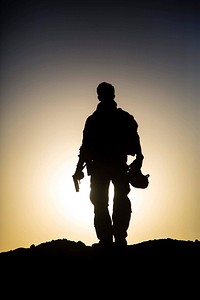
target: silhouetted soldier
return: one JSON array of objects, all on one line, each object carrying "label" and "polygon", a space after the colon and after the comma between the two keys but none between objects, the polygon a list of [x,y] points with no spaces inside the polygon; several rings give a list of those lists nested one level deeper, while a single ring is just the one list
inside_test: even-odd
[{"label": "silhouetted soldier", "polygon": [[[94,224],[97,236],[99,240],[99,245],[108,246],[113,243],[113,236],[115,244],[122,246],[127,244],[126,238],[131,216],[131,203],[127,195],[130,191],[130,186],[127,174],[128,167],[127,162],[128,155],[136,156],[136,160],[141,168],[143,158],[138,131],[138,125],[133,116],[120,108],[117,108],[117,103],[114,101],[115,97],[115,88],[110,84],[102,81],[97,88],[97,94],[100,102],[95,112],[87,118],[83,132],[82,144],[79,150],[79,159],[74,176],[81,179],[83,174],[82,170],[86,162],[87,171],[90,176],[90,199],[94,207]],[[112,219],[108,210],[109,198],[109,186],[111,181],[114,186],[114,191]]]}]

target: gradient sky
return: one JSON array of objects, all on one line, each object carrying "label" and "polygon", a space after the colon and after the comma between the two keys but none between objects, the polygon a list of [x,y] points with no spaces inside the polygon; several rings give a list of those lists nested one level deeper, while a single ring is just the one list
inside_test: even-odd
[{"label": "gradient sky", "polygon": [[[76,194],[71,176],[75,171],[85,118],[95,110],[97,103],[96,88],[101,81],[107,81],[115,86],[117,105],[133,114],[139,125],[139,132],[144,155],[143,174],[150,173],[150,184],[146,190],[131,188],[130,197],[133,211],[127,238],[129,245],[151,239],[168,238],[188,240],[200,239],[200,194],[199,190],[200,164],[200,110],[199,103],[200,31],[200,9],[196,0],[176,1],[167,0],[157,1],[116,1],[84,1],[44,0],[16,1],[1,1],[1,47],[0,168],[0,252],[62,238],[84,242],[87,246],[97,241],[93,221],[93,207],[89,200],[89,178],[86,173],[80,185],[80,192]],[[112,210],[112,186],[110,194]]]}]

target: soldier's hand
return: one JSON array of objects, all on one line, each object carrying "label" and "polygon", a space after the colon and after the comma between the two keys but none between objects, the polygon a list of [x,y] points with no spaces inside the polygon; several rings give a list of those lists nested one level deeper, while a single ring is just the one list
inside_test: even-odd
[{"label": "soldier's hand", "polygon": [[133,168],[140,169],[141,169],[144,157],[142,154],[141,155],[137,155],[135,160],[132,162],[130,166]]},{"label": "soldier's hand", "polygon": [[74,177],[79,180],[83,179],[84,178],[84,174],[83,171],[78,168],[77,168],[74,174]]}]

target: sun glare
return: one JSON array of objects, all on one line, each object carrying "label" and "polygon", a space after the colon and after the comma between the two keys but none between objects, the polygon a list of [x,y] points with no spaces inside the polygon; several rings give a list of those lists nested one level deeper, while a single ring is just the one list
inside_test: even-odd
[{"label": "sun glare", "polygon": [[67,217],[72,222],[78,223],[85,227],[88,223],[88,222],[93,216],[93,207],[89,200],[89,178],[87,175],[81,180],[80,184],[80,191],[76,193],[73,181],[72,176],[69,169],[65,168],[64,163],[63,166],[58,169],[53,176],[52,181],[51,179],[50,186],[51,194],[54,200],[55,200],[54,205],[56,209],[58,215],[65,219]]}]

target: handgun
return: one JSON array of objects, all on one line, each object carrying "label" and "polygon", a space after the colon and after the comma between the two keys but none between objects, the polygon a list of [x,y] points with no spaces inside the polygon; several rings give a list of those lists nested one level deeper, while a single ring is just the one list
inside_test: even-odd
[{"label": "handgun", "polygon": [[75,188],[76,192],[79,192],[79,184],[80,180],[84,178],[84,174],[81,170],[81,172],[76,173],[72,176],[73,178]]},{"label": "handgun", "polygon": [[73,177],[74,184],[76,192],[79,192],[79,180],[76,175],[71,176]]}]

